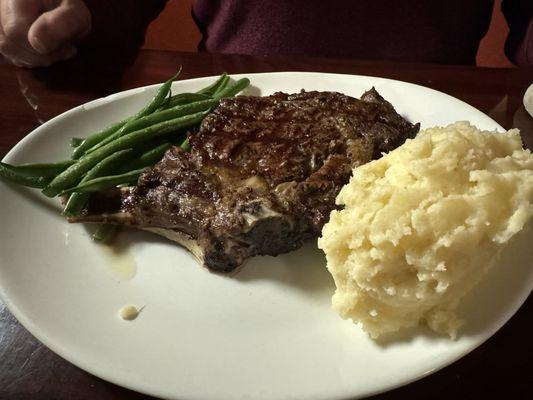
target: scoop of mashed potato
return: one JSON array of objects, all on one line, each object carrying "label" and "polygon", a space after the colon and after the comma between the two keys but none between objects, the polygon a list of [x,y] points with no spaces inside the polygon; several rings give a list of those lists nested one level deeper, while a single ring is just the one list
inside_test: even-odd
[{"label": "scoop of mashed potato", "polygon": [[511,238],[522,230],[533,214],[533,157],[530,151],[523,149],[518,130],[501,133],[481,131],[464,121],[452,125],[428,129],[380,159],[354,169],[352,179],[341,191],[336,201],[345,209],[332,212],[329,223],[324,226],[318,246],[326,252],[327,266],[335,281],[337,288],[332,300],[334,309],[343,317],[359,323],[373,337],[424,322],[433,330],[455,337],[462,322],[456,315],[455,310],[461,298],[479,281]]}]

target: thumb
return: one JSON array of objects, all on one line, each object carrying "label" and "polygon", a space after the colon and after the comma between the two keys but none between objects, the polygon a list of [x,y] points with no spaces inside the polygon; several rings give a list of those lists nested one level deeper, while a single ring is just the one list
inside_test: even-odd
[{"label": "thumb", "polygon": [[30,44],[38,53],[45,54],[49,53],[82,38],[88,34],[91,28],[91,13],[82,1],[74,2],[63,1],[58,7],[46,12],[39,16],[31,26],[28,32],[28,40]]}]

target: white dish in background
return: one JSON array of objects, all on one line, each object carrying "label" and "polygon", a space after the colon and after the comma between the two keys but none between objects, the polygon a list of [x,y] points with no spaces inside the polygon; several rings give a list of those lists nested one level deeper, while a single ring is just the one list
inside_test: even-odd
[{"label": "white dish in background", "polygon": [[523,102],[525,108],[531,117],[533,117],[533,84],[531,84],[526,91],[524,95]]},{"label": "white dish in background", "polygon": [[[2,229],[0,233],[0,295],[16,318],[43,343],[72,363],[104,379],[138,391],[166,398],[193,399],[327,399],[360,397],[393,388],[417,379],[449,364],[475,348],[497,331],[516,312],[533,288],[532,246],[508,251],[499,264],[466,299],[460,309],[467,322],[456,341],[432,334],[425,327],[405,332],[381,342],[373,342],[355,325],[338,317],[329,306],[335,285],[325,268],[325,258],[312,242],[300,250],[283,256],[253,258],[239,274],[232,278],[213,274],[200,267],[185,250],[157,236],[132,230],[121,236],[122,247],[127,247],[121,261],[115,260],[108,250],[92,243],[86,229],[80,225],[70,225],[60,216],[58,202],[43,197],[39,192],[0,183]],[[482,129],[502,129],[499,125],[478,110],[448,95],[416,85],[373,77],[310,73],[247,74],[253,84],[248,93],[265,95],[276,91],[333,90],[358,97],[373,85],[408,120],[421,122],[423,128],[467,119]],[[46,123],[21,141],[4,160],[13,163],[61,160],[67,157],[69,138],[94,131],[113,121],[131,114],[147,102],[157,88],[153,86],[126,92],[76,108]],[[174,83],[174,92],[196,90],[208,84],[212,77]],[[122,321],[117,312],[125,305],[145,306],[135,321]],[[530,234],[519,240],[532,240]]]}]

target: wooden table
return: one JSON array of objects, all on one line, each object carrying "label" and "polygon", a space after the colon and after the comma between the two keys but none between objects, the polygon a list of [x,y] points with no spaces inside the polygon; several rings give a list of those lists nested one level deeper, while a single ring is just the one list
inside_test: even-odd
[{"label": "wooden table", "polygon": [[[97,57],[89,52],[83,53],[71,62],[45,70],[34,71],[17,69],[4,63],[0,65],[0,158],[21,138],[45,121],[73,107],[93,99],[113,92],[163,81],[173,74],[179,65],[183,66],[182,79],[219,74],[224,71],[231,73],[281,71],[314,71],[369,75],[402,80],[433,88],[460,99],[483,111],[506,128],[519,127],[529,148],[533,148],[533,122],[522,106],[522,97],[529,84],[533,83],[533,69],[486,69],[482,68],[315,59],[230,56],[216,56],[205,54],[158,52],[145,51],[140,54],[133,65],[128,66],[128,60],[117,59],[104,54]],[[398,398],[420,399],[481,398],[492,394],[514,399],[527,398],[533,393],[533,347],[531,337],[533,301],[531,295],[516,315],[494,336],[467,356],[444,369],[419,381],[376,397],[381,399]],[[51,352],[28,333],[0,302],[0,399],[143,399],[147,397],[108,383],[83,371]]]}]

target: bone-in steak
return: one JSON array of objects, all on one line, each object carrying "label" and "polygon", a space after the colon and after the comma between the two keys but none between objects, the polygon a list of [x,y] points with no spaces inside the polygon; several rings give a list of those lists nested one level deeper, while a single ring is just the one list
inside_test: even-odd
[{"label": "bone-in steak", "polygon": [[281,92],[267,97],[240,97],[224,100],[203,122],[198,132],[190,137],[190,153],[176,147],[169,150],[161,161],[142,175],[136,187],[121,191],[121,199],[113,198],[117,192],[93,196],[85,215],[72,220],[110,222],[135,226],[162,234],[179,242],[190,250],[204,265],[213,270],[228,272],[240,266],[247,258],[257,255],[276,255],[299,248],[305,240],[317,237],[335,206],[335,199],[341,187],[348,182],[353,167],[367,162],[397,147],[418,131],[418,125],[413,125],[396,113],[393,106],[372,89],[357,99],[333,92],[305,92],[289,95]]}]

